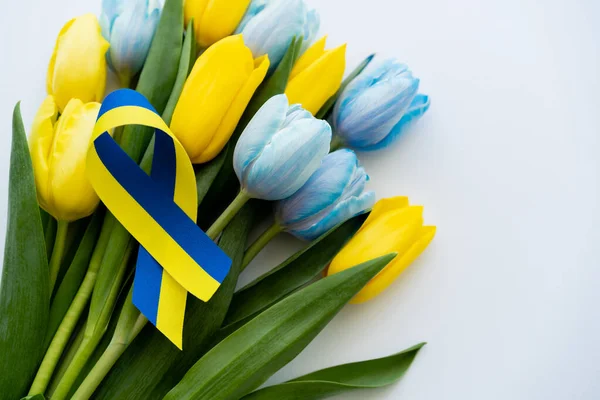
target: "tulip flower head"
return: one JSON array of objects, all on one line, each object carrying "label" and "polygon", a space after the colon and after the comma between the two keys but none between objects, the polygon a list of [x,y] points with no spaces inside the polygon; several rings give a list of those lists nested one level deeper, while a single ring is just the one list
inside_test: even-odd
[{"label": "tulip flower head", "polygon": [[407,197],[395,197],[378,201],[375,205],[369,216],[357,233],[336,256],[330,264],[327,275],[331,275],[345,270],[363,262],[394,252],[398,254],[389,264],[356,295],[352,302],[357,303],[364,302],[373,298],[385,290],[425,249],[434,237],[436,230],[436,226],[423,226],[422,206],[410,206]]},{"label": "tulip flower head", "polygon": [[275,209],[277,223],[286,231],[297,237],[308,241],[313,240],[338,225],[372,207],[375,201],[375,193],[371,191],[364,192],[368,176],[352,150],[342,149],[326,155],[321,165],[301,189],[291,196],[276,203]]},{"label": "tulip flower head", "polygon": [[218,41],[232,34],[236,29],[243,17],[250,3],[250,0],[184,0],[184,10],[185,24],[187,25],[192,18],[196,21],[194,25],[196,40],[200,47],[206,48]]},{"label": "tulip flower head", "polygon": [[66,23],[61,30],[57,39],[47,72],[47,92],[54,97],[58,110],[62,113],[69,101],[75,98],[85,103],[101,101],[104,95],[106,80],[106,66],[105,55],[110,45],[102,36],[100,26],[96,17],[92,14],[85,14]]},{"label": "tulip flower head", "polygon": [[338,91],[342,82],[345,68],[345,60],[346,44],[331,50],[325,50],[326,37],[323,37],[312,46],[299,58],[291,72],[288,84],[285,91],[289,98],[291,103],[298,103],[313,114],[316,114],[326,101]]},{"label": "tulip flower head", "polygon": [[257,112],[240,137],[236,146],[233,159],[234,169],[244,191],[254,198],[273,201],[283,199],[292,195],[302,187],[319,167],[323,159],[329,152],[329,145],[331,137],[331,129],[327,122],[316,119],[299,105],[289,105],[286,95],[277,95],[268,100]]},{"label": "tulip flower head", "polygon": [[358,150],[366,151],[379,149],[388,146],[398,137],[411,122],[417,119],[429,108],[429,96],[417,95],[420,79],[414,78],[407,66],[394,60],[386,60],[378,65],[368,67],[344,89],[336,103],[333,114],[333,122],[335,133],[345,146]]},{"label": "tulip flower head", "polygon": [[96,102],[84,103],[78,99],[71,99],[62,113],[58,118],[58,107],[55,99],[50,95],[44,100],[35,117],[30,138],[30,148],[39,204],[43,209],[60,221],[73,221],[90,215],[98,205],[99,200],[93,188],[87,178],[85,170],[88,148],[93,139],[93,130],[101,104]]},{"label": "tulip flower head", "polygon": [[108,65],[114,70],[123,82],[127,82],[141,70],[145,61],[160,18],[162,3],[158,0],[103,0],[100,21],[103,36],[110,44],[110,48],[107,54]]},{"label": "tulip flower head", "polygon": [[318,31],[320,24],[319,16],[315,9],[310,11],[304,0],[252,0],[236,32],[243,34],[245,41],[255,56],[268,54],[271,61],[271,70],[277,66],[285,54],[294,37],[303,37],[303,46],[302,51],[309,47]]},{"label": "tulip flower head", "polygon": [[203,163],[211,160],[222,150],[231,136],[253,94],[266,75],[270,60],[265,56],[254,59],[251,51],[245,46],[241,35],[234,35],[221,40],[213,45],[198,58],[185,84],[173,114],[171,129],[186,150],[193,163]]}]

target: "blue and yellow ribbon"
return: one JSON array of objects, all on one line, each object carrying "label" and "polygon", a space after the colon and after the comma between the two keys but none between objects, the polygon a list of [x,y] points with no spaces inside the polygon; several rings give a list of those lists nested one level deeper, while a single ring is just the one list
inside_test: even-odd
[{"label": "blue and yellow ribbon", "polygon": [[[100,198],[109,210],[140,244],[134,280],[133,303],[159,330],[181,349],[185,304],[188,291],[203,301],[208,301],[216,291],[225,278],[231,265],[231,260],[195,223],[198,209],[195,175],[189,157],[180,143],[144,96],[132,90],[123,89],[113,92],[104,100],[97,119],[94,134],[95,139],[88,152],[87,161],[87,172],[92,185]],[[155,141],[151,175],[147,175],[120,147],[108,133],[111,129],[129,124],[142,125],[155,128]]]}]

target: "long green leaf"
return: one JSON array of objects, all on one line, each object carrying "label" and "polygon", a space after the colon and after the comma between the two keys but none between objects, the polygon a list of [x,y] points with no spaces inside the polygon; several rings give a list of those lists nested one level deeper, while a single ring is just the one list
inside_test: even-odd
[{"label": "long green leaf", "polygon": [[49,299],[49,274],[44,235],[36,193],[33,171],[26,135],[21,116],[20,107],[18,103],[14,110],[12,126],[12,147],[10,163],[8,213],[4,257],[0,287],[0,392],[3,398],[12,399],[21,397],[26,394],[44,350],[44,337],[48,321]]},{"label": "long green leaf", "polygon": [[375,54],[371,54],[345,78],[337,92],[330,98],[327,101],[316,114],[315,117],[321,119],[327,119],[330,115],[333,109],[334,104],[340,96],[343,91],[351,81],[355,78],[369,65],[373,58],[374,58]]},{"label": "long green leaf", "polygon": [[243,400],[316,400],[325,398],[351,390],[377,388],[389,385],[400,379],[407,371],[419,351],[426,343],[421,343],[394,355],[382,358],[346,364],[325,369],[311,373],[284,383],[264,388],[243,397]]},{"label": "long green leaf", "polygon": [[48,326],[45,343],[45,349],[48,346],[73,300],[80,286],[87,271],[88,266],[101,229],[105,211],[101,209],[96,212],[87,228],[75,255],[56,293],[51,305]]},{"label": "long green leaf", "polygon": [[221,334],[225,336],[261,312],[305,285],[311,282],[315,277],[319,276],[332,259],[361,226],[368,215],[363,214],[347,221],[314,241],[306,248],[297,253],[273,270],[259,278],[235,294],[227,314]]},{"label": "long green leaf", "polygon": [[[181,0],[166,0],[164,5],[159,23],[137,85],[136,90],[145,96],[160,115],[164,111],[176,80],[179,67],[183,38],[183,8]],[[139,163],[152,136],[153,129],[137,125],[128,125],[123,129],[121,145],[134,161]]]},{"label": "long green leaf", "polygon": [[199,216],[198,223],[203,229],[207,229],[224,210],[227,205],[233,200],[239,189],[239,184],[233,168],[233,154],[237,140],[254,115],[267,100],[274,96],[285,92],[290,73],[296,60],[299,56],[302,43],[302,39],[294,39],[290,45],[284,57],[272,75],[259,86],[245,110],[225,150],[225,158],[223,166],[201,205],[202,212]]},{"label": "long green leaf", "polygon": [[164,400],[198,400],[202,399],[213,400],[237,399],[258,387],[277,371],[297,356],[332,319],[351,298],[392,260],[395,255],[391,254],[367,262],[321,280],[297,292],[268,309],[225,339],[210,351],[193,366],[175,388],[166,395]]},{"label": "long green leaf", "polygon": [[[140,333],[116,364],[95,393],[94,399],[159,399],[172,388],[194,362],[200,358],[211,336],[221,325],[232,296],[241,267],[241,262],[248,233],[256,214],[254,203],[251,202],[242,209],[225,230],[218,245],[232,258],[232,267],[227,277],[210,301],[205,303],[189,295],[183,337],[183,352],[179,350],[153,326],[149,325]],[[174,383],[170,383],[169,379],[179,376]]]}]

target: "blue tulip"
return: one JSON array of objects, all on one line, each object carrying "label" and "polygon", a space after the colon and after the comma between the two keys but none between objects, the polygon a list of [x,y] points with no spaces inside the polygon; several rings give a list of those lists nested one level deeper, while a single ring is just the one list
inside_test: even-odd
[{"label": "blue tulip", "polygon": [[294,37],[303,37],[302,51],[306,50],[315,38],[319,29],[320,21],[318,13],[314,10],[310,10],[303,0],[253,0],[235,32],[243,34],[244,42],[251,50],[254,56],[258,57],[268,53],[271,71],[279,64]]},{"label": "blue tulip", "polygon": [[102,0],[102,12],[100,20],[103,35],[110,44],[110,48],[107,54],[107,61],[109,65],[117,74],[123,83],[127,82],[140,71],[144,64],[161,14],[162,6],[160,0]]},{"label": "blue tulip", "polygon": [[375,201],[375,194],[371,191],[365,192],[365,185],[369,178],[353,151],[345,149],[341,149],[326,156],[318,170],[313,174],[303,187],[290,197],[276,203],[276,221],[284,230],[299,238],[306,240],[313,240],[337,225],[358,214],[362,213],[373,206]]},{"label": "blue tulip", "polygon": [[346,87],[337,101],[333,113],[334,132],[344,145],[353,149],[366,151],[379,149],[388,146],[398,137],[411,122],[419,118],[429,107],[429,97],[424,95],[417,95],[419,84],[419,79],[415,79],[407,66],[394,60],[387,60],[376,66],[367,68]]},{"label": "blue tulip", "polygon": [[320,165],[323,158],[328,154],[331,137],[331,128],[327,122],[315,118],[298,104],[289,107],[287,97],[283,94],[272,97],[258,111],[240,136],[235,149],[233,159],[234,169],[244,191],[251,197],[267,200],[279,200],[290,196],[303,186]]}]

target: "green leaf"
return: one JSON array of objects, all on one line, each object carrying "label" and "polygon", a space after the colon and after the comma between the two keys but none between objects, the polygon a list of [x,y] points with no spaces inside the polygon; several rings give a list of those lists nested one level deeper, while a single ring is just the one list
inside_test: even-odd
[{"label": "green leaf", "polygon": [[321,119],[328,119],[335,103],[343,91],[351,81],[359,75],[369,64],[372,60],[376,54],[371,54],[345,78],[337,92],[330,98],[327,101],[316,114],[315,117]]},{"label": "green leaf", "polygon": [[277,371],[297,356],[332,319],[353,296],[394,258],[394,253],[364,263],[321,280],[297,292],[268,309],[225,339],[210,351],[193,366],[179,383],[165,396],[165,400],[204,399],[208,400],[237,399],[258,387]]},{"label": "green leaf", "polygon": [[178,70],[175,82],[166,106],[164,111],[162,117],[166,124],[170,125],[173,114],[187,78],[196,60],[196,45],[193,25],[194,25],[193,17],[188,25],[181,53]]},{"label": "green leaf", "polygon": [[198,165],[195,172],[196,180],[198,203],[201,203],[208,192],[219,172],[223,166],[228,150],[228,146],[226,146],[214,159],[207,163]]},{"label": "green leaf", "polygon": [[56,293],[51,305],[48,326],[45,343],[45,349],[48,346],[73,300],[80,286],[87,271],[90,260],[98,239],[105,213],[103,207],[95,212],[85,232],[73,259]]},{"label": "green leaf", "polygon": [[[209,302],[205,303],[192,296],[188,296],[183,337],[183,352],[179,350],[153,326],[149,325],[139,334],[116,364],[95,393],[94,399],[159,399],[174,386],[190,367],[201,357],[208,342],[221,325],[233,294],[241,267],[241,263],[248,233],[256,214],[256,202],[250,202],[238,214],[223,232],[219,245],[232,259],[232,266],[229,274]],[[169,380],[175,378],[175,383]]]},{"label": "green leaf", "polygon": [[225,153],[225,158],[223,166],[201,205],[202,212],[198,218],[198,225],[204,229],[208,228],[230,203],[239,191],[239,184],[233,168],[233,154],[237,141],[248,123],[264,103],[273,96],[284,93],[294,64],[299,55],[302,42],[302,38],[293,40],[282,60],[270,77],[263,81],[256,91],[245,110],[230,140]]},{"label": "green leaf", "polygon": [[[136,90],[145,96],[160,115],[164,111],[175,83],[179,67],[183,38],[183,6],[181,0],[166,0],[146,61],[142,70]],[[121,142],[121,146],[130,156],[133,160],[139,163],[150,141],[154,130],[143,126],[133,125],[128,125],[123,130]]]},{"label": "green leaf", "polygon": [[243,400],[314,400],[326,398],[349,390],[377,388],[389,385],[400,379],[408,369],[419,351],[426,343],[421,343],[399,353],[387,357],[341,365],[325,369],[276,385],[261,389],[243,397]]},{"label": "green leaf", "polygon": [[279,266],[256,280],[239,291],[235,293],[220,333],[224,336],[241,326],[261,312],[310,282],[320,275],[329,263],[345,244],[358,230],[368,215],[364,214],[355,217],[338,226],[314,241],[306,248],[295,254]]},{"label": "green leaf", "polygon": [[47,327],[49,303],[49,275],[44,234],[37,199],[32,164],[19,104],[16,104],[13,116],[12,146],[10,164],[7,227],[0,293],[0,394],[7,399],[19,398],[27,394],[28,388],[43,354],[44,336]]},{"label": "green leaf", "polygon": [[43,211],[42,216],[45,214],[48,216],[48,219],[45,227],[43,227],[45,234],[45,239],[46,251],[48,262],[51,258],[52,252],[56,236],[57,225],[57,221],[51,216],[44,211],[40,209],[40,211]]},{"label": "green leaf", "polygon": [[45,397],[41,394],[35,394],[37,395],[26,396],[28,397],[24,397],[20,400],[45,400]]}]

